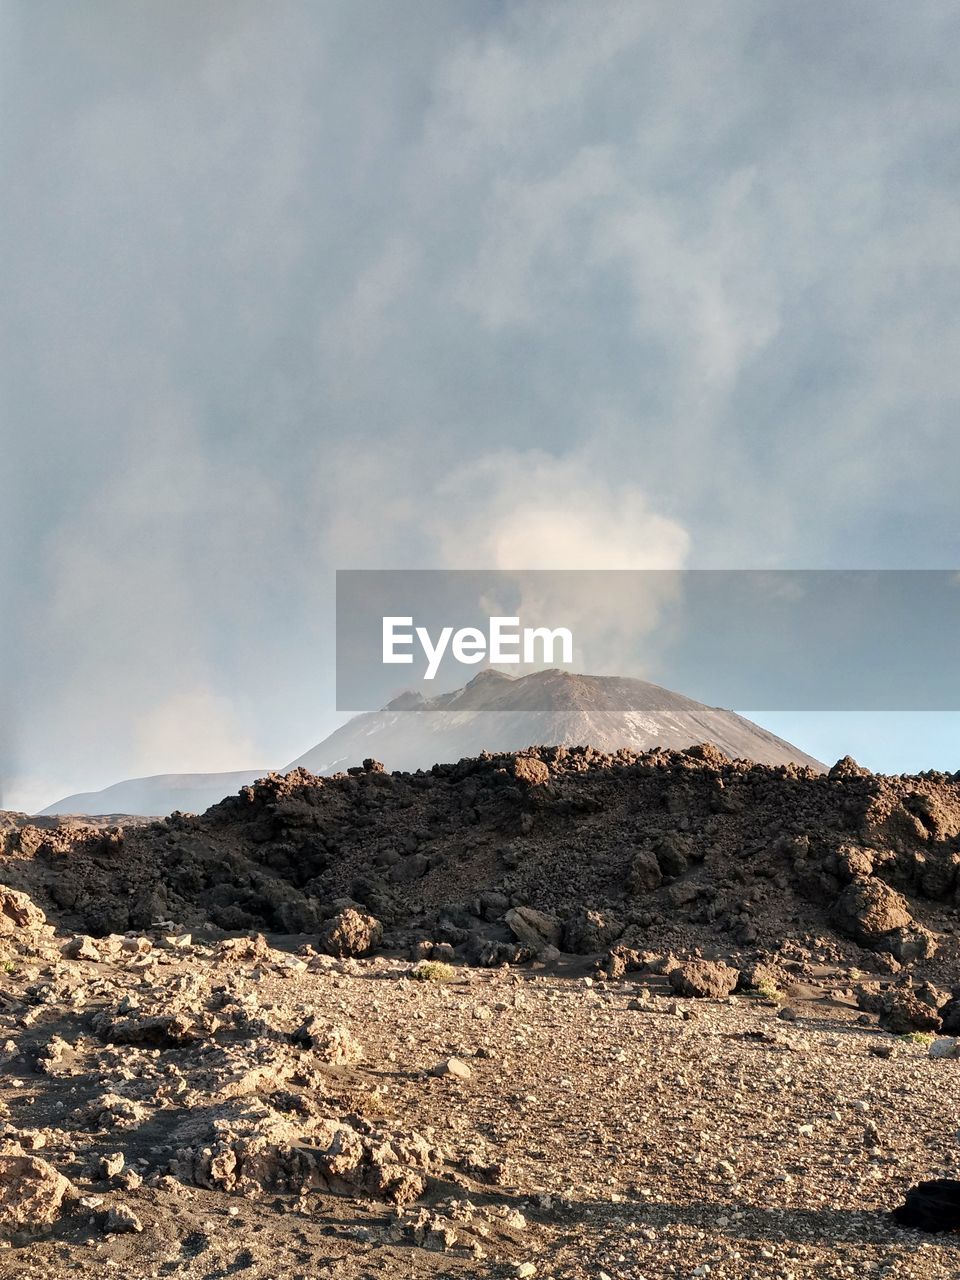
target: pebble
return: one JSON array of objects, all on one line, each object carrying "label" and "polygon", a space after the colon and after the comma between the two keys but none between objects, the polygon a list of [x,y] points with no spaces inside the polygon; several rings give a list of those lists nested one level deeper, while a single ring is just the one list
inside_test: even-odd
[{"label": "pebble", "polygon": [[102,1157],[99,1163],[99,1174],[100,1178],[105,1180],[118,1176],[122,1171],[124,1167],[124,1156],[122,1152],[116,1152]]},{"label": "pebble", "polygon": [[164,936],[163,943],[167,948],[175,950],[184,950],[189,949],[192,945],[192,936],[189,932],[184,934],[168,935]]},{"label": "pebble", "polygon": [[473,1073],[469,1066],[457,1057],[451,1057],[438,1064],[432,1069],[431,1074],[437,1076],[451,1076],[464,1081],[471,1080]]}]

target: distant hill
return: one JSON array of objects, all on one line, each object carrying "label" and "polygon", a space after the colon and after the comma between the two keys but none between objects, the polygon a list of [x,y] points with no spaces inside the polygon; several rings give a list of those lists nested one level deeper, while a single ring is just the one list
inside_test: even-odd
[{"label": "distant hill", "polygon": [[203,774],[164,774],[121,781],[99,791],[69,795],[43,810],[40,816],[67,815],[137,815],[160,816],[179,810],[186,812],[202,812],[223,798],[269,773],[269,769]]},{"label": "distant hill", "polygon": [[[373,756],[389,769],[410,771],[491,751],[515,751],[531,745],[591,745],[599,750],[681,748],[710,741],[728,756],[769,764],[796,763],[823,770],[823,763],[734,712],[710,707],[650,683],[632,678],[579,675],[553,669],[515,678],[487,668],[461,689],[429,699],[406,693],[381,710],[359,714],[278,772],[302,767],[318,775],[335,773]],[[165,774],[119,782],[100,791],[69,796],[44,809],[42,814],[97,814],[163,815],[173,811],[200,812],[272,770],[265,769],[211,774]]]}]

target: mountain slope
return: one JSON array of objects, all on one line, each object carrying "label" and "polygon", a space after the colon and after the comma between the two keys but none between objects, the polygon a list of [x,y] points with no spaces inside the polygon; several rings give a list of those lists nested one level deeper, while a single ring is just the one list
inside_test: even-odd
[{"label": "mountain slope", "polygon": [[162,816],[177,810],[185,812],[202,812],[225,796],[262,777],[271,770],[255,770],[204,774],[165,774],[121,781],[99,791],[69,795],[43,810],[40,816],[67,815],[100,815],[104,814]]},{"label": "mountain slope", "polygon": [[390,770],[426,768],[438,761],[453,761],[483,752],[518,750],[531,745],[589,745],[608,752],[625,747],[640,751],[654,747],[683,748],[699,742],[711,742],[727,755],[768,764],[799,763],[822,770],[822,763],[734,712],[711,707],[644,681],[621,677],[593,677],[549,669],[516,679],[489,668],[460,690],[428,700],[404,694],[381,711],[360,714],[281,770],[303,767],[316,774],[333,773],[373,756]]}]

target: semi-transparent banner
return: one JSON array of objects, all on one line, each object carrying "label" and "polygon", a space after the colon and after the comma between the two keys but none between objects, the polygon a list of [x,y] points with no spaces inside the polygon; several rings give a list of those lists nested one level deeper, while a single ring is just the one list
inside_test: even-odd
[{"label": "semi-transparent banner", "polygon": [[341,571],[337,573],[337,706],[344,711],[372,710],[390,703],[413,706],[464,685],[488,665],[516,677],[550,666],[593,675],[617,675],[644,679],[714,706],[772,711],[827,710],[950,711],[960,710],[960,572],[939,570],[499,571]]}]

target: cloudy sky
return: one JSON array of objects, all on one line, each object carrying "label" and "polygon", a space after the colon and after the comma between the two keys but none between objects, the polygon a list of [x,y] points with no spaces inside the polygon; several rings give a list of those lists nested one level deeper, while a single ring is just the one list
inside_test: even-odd
[{"label": "cloudy sky", "polygon": [[[960,226],[960,12],[947,0],[880,6],[869,0],[699,2],[400,0],[5,0],[0,9],[3,373],[0,528],[0,764],[6,805],[29,808],[134,774],[279,765],[333,728],[333,570],[338,567],[953,567],[957,561]],[[849,749],[878,767],[960,766],[960,731],[950,719],[778,718],[771,726],[826,758]]]}]

